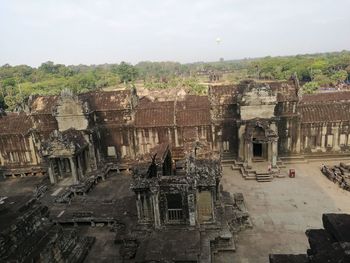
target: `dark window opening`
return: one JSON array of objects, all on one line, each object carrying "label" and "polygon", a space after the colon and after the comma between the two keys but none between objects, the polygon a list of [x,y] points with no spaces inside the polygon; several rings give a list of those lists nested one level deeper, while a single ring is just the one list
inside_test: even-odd
[{"label": "dark window opening", "polygon": [[182,200],[181,194],[168,194],[166,197],[167,201],[168,215],[168,219],[170,222],[173,221],[180,221],[183,219]]},{"label": "dark window opening", "polygon": [[163,166],[163,176],[168,176],[172,174],[172,159],[169,151],[164,161]]}]

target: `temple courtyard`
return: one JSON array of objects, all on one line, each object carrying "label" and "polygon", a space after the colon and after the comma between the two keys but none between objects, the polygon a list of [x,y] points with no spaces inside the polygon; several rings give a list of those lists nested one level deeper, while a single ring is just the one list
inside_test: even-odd
[{"label": "temple courtyard", "polygon": [[[246,204],[252,220],[253,228],[240,233],[237,242],[237,250],[231,262],[244,263],[264,263],[269,261],[268,256],[270,253],[279,254],[304,254],[308,247],[307,236],[306,238],[305,231],[310,228],[322,228],[322,213],[350,213],[350,192],[345,191],[329,180],[321,173],[320,169],[322,162],[311,162],[307,163],[290,164],[286,166],[286,171],[291,168],[296,170],[296,178],[291,178],[287,177],[283,178],[276,178],[271,182],[260,183],[254,180],[244,180],[238,170],[232,170],[230,166],[223,167],[224,176],[223,174],[222,184],[224,189],[232,193],[241,191],[244,195]],[[339,164],[339,161],[323,162],[328,165]]]},{"label": "temple courtyard", "polygon": [[[225,191],[232,193],[242,192],[244,196],[245,202],[254,228],[245,230],[239,233],[236,242],[236,253],[215,258],[214,263],[230,262],[245,263],[267,263],[269,259],[269,254],[304,254],[308,247],[308,242],[305,233],[307,229],[312,229],[322,228],[322,213],[350,213],[350,193],[340,188],[328,179],[320,171],[321,161],[286,165],[285,172],[292,168],[296,170],[296,178],[276,178],[271,182],[260,183],[254,180],[245,180],[238,170],[232,170],[230,166],[223,166],[223,177],[221,182]],[[50,188],[41,201],[50,207],[51,218],[55,221],[68,222],[70,218],[82,211],[91,211],[92,215],[109,216],[120,222],[129,222],[125,225],[133,224],[136,217],[136,210],[134,196],[129,187],[131,178],[131,174],[112,174],[106,180],[101,182],[85,196],[77,196],[68,204],[62,204],[54,203],[53,200],[58,194],[59,189],[65,186],[57,185]],[[105,226],[92,227],[88,224],[80,227],[80,233],[84,236],[93,236],[97,239],[84,262],[120,262],[119,247],[114,241],[116,233]],[[20,205],[23,199],[31,198],[35,186],[41,183],[43,177],[27,177],[23,178],[10,178],[6,180],[1,180],[0,189],[0,196],[8,196],[8,202]],[[339,160],[330,162],[323,162],[327,165],[339,164]],[[4,217],[4,221],[0,221],[4,227],[6,222],[12,222]]]}]

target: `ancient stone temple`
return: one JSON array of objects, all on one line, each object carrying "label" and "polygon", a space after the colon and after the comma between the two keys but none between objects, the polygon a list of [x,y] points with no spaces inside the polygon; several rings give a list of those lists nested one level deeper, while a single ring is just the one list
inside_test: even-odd
[{"label": "ancient stone temple", "polygon": [[159,228],[163,225],[170,224],[182,224],[192,226],[202,224],[215,222],[215,217],[214,205],[218,200],[218,188],[221,175],[221,166],[220,159],[211,157],[210,159],[202,158],[197,152],[188,156],[185,160],[176,162],[174,168],[168,145],[162,145],[153,149],[154,155],[151,164],[144,163],[135,168],[132,188],[137,196],[138,219],[140,223],[151,223],[155,228]]},{"label": "ancient stone temple", "polygon": [[[221,163],[228,161],[233,169],[239,168],[243,175],[262,181],[270,180],[283,161],[289,158],[327,157],[348,155],[350,148],[350,92],[321,93],[310,95],[303,95],[298,83],[293,81],[264,83],[248,80],[236,85],[212,85],[208,87],[208,94],[201,96],[178,91],[171,96],[140,95],[135,88],[123,90],[105,91],[94,91],[76,95],[65,89],[59,96],[34,96],[28,99],[28,111],[17,113],[0,112],[0,176],[4,184],[0,198],[0,225],[6,227],[0,234],[0,260],[15,259],[20,263],[30,259],[52,261],[82,262],[87,255],[89,262],[99,261],[92,253],[85,255],[94,241],[90,234],[100,243],[91,249],[101,250],[105,243],[102,237],[108,236],[111,256],[126,262],[229,262],[236,248],[237,233],[251,225],[242,193],[226,193],[220,183],[222,176]],[[35,203],[29,203],[22,208],[23,196],[36,199]],[[258,167],[268,169],[268,177],[260,177]],[[332,236],[332,242],[343,249],[344,244]],[[303,260],[316,255],[314,250],[311,254],[298,256]],[[1,177],[25,177],[20,180],[5,180]],[[327,173],[331,179],[337,176],[338,170],[333,170],[335,174]],[[278,262],[279,255],[274,255],[271,262]],[[14,248],[13,243],[17,238],[19,246]],[[347,166],[342,167],[341,172],[349,170]],[[11,189],[10,184],[21,185]]]},{"label": "ancient stone temple", "polygon": [[240,140],[239,149],[239,158],[250,165],[254,159],[264,159],[271,162],[272,166],[276,166],[277,158],[277,145],[278,141],[277,118],[275,115],[275,109],[277,102],[277,94],[273,94],[272,90],[265,87],[255,87],[253,86],[248,89],[242,90],[238,104],[240,108],[240,113],[241,117],[239,121],[239,136]]},{"label": "ancient stone temple", "polygon": [[129,237],[123,237],[127,240],[131,239],[136,235],[140,245],[134,253],[136,262],[212,262],[218,252],[223,252],[229,257],[235,250],[234,236],[239,230],[250,225],[242,198],[234,198],[226,192],[221,191],[219,186],[222,175],[220,156],[212,153],[206,145],[194,143],[184,159],[172,160],[169,145],[163,144],[151,149],[152,160],[142,160],[133,170],[133,180],[131,186],[136,195],[138,226],[148,230],[138,231]]},{"label": "ancient stone temple", "polygon": [[234,159],[248,169],[261,161],[275,168],[282,159],[297,157],[340,155],[346,154],[350,150],[349,123],[350,91],[321,93],[309,95],[303,95],[298,83],[294,81],[265,83],[250,81],[244,81],[239,84],[226,86],[215,85],[209,86],[207,96],[187,95],[180,92],[172,98],[146,96],[140,97],[135,89],[101,92],[92,92],[76,95],[64,90],[60,96],[39,96],[30,98],[28,105],[29,111],[20,113],[0,113],[0,171],[5,176],[22,176],[34,174],[49,173],[52,184],[64,177],[70,176],[76,183],[87,174],[109,164],[119,165],[120,169],[131,169],[134,158],[149,153],[151,149],[160,144],[168,144],[173,154],[172,159],[177,160],[182,159],[188,145],[194,142],[204,142],[211,150],[222,154],[222,157]]},{"label": "ancient stone temple", "polygon": [[91,165],[90,167],[91,157],[89,154],[89,144],[86,140],[81,132],[71,128],[63,132],[54,131],[50,139],[43,146],[43,156],[47,158],[48,164],[48,171],[51,183],[57,183],[58,180],[68,176],[72,177],[74,183],[79,182],[79,179],[83,178],[87,173],[91,171]]}]

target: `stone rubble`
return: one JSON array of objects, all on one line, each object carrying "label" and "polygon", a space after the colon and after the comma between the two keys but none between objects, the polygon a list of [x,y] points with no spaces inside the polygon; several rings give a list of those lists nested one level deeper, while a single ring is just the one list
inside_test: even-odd
[{"label": "stone rubble", "polygon": [[330,180],[335,183],[339,185],[339,187],[345,190],[350,191],[350,165],[341,162],[339,165],[336,165],[332,167],[324,165],[321,168],[322,173]]},{"label": "stone rubble", "polygon": [[0,212],[4,214],[8,213],[16,218],[6,227],[1,229],[0,238],[0,262],[14,262],[18,263],[25,262],[70,262],[75,263],[82,262],[86,256],[95,239],[94,237],[80,237],[75,229],[65,229],[49,221],[49,214],[48,207],[44,206],[35,199],[31,199],[23,206],[16,211],[10,211],[11,204],[4,203],[0,208]]}]

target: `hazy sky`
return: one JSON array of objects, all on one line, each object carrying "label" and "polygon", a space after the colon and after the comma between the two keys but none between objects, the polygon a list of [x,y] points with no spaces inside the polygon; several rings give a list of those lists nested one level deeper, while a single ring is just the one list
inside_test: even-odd
[{"label": "hazy sky", "polygon": [[[99,0],[0,0],[0,65],[7,63],[14,64],[26,64],[37,66],[41,63],[50,60],[56,63],[73,64],[85,64],[118,63],[123,60],[133,63],[146,60],[157,61],[169,60],[183,62],[206,61],[215,61],[222,57],[226,60],[248,57],[309,53],[350,49],[350,0],[197,0]],[[219,45],[215,41],[218,36],[222,40]]]}]

